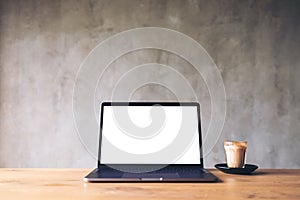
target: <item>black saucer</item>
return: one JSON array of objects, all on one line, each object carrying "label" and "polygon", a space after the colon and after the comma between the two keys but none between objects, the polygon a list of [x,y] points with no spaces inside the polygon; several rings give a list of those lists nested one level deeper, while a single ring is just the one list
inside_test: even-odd
[{"label": "black saucer", "polygon": [[249,164],[245,164],[243,168],[231,168],[227,167],[227,164],[226,163],[222,163],[220,164],[216,164],[215,167],[221,171],[225,173],[231,174],[235,174],[248,175],[250,174],[258,168],[258,166],[256,165]]}]

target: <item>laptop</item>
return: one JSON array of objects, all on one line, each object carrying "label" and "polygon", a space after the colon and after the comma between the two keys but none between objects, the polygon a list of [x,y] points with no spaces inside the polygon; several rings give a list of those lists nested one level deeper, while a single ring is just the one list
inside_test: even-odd
[{"label": "laptop", "polygon": [[99,147],[97,168],[84,177],[84,181],[89,182],[215,182],[219,179],[204,168],[201,132],[200,113],[200,105],[196,102],[104,102],[101,104],[100,117],[100,126]]}]

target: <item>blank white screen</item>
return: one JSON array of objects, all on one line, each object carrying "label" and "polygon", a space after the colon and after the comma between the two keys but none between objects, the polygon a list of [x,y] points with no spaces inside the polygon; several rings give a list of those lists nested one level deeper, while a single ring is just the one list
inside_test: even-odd
[{"label": "blank white screen", "polygon": [[[104,106],[102,134],[101,158],[100,162],[103,164],[200,164],[199,136],[198,129],[197,106],[161,106],[155,107],[158,111],[151,114],[152,106]],[[155,122],[160,125],[158,129],[150,130],[145,128],[155,125]],[[123,116],[122,111],[126,110],[128,118]],[[159,153],[164,151],[165,149],[170,153]],[[136,127],[132,128],[127,124],[131,124]],[[145,131],[149,132],[145,135]],[[183,121],[182,117],[186,119]],[[179,134],[181,139],[178,138]]]}]

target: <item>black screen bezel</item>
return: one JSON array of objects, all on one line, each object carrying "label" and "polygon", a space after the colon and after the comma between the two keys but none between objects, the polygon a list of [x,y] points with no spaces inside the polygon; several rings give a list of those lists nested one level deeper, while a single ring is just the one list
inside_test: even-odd
[{"label": "black screen bezel", "polygon": [[[102,102],[101,104],[100,117],[100,121],[99,140],[98,155],[98,159],[97,164],[98,162],[98,168],[102,165],[104,165],[100,163],[101,156],[102,138],[103,119],[104,111],[104,106],[151,106],[155,105],[168,106],[196,106],[197,108],[198,127],[199,141],[200,160],[200,164],[196,164],[203,168],[204,166],[203,158],[202,141],[201,121],[200,108],[200,104],[197,102]],[[194,164],[170,164],[173,165],[196,165]]]}]

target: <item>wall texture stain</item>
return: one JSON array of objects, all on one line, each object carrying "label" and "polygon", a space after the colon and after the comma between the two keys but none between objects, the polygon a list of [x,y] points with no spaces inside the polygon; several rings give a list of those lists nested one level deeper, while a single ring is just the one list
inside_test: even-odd
[{"label": "wall texture stain", "polygon": [[[7,1],[1,0],[0,9],[0,167],[93,167],[97,164],[81,144],[75,129],[72,111],[72,89],[80,64],[92,49],[103,40],[119,32],[138,27],[163,27],[182,32],[199,42],[209,53],[219,68],[225,85],[227,100],[227,115],[222,134],[214,148],[205,159],[207,168],[224,161],[222,141],[226,139],[247,140],[249,144],[247,162],[257,164],[261,167],[272,168],[300,168],[299,150],[300,138],[300,36],[300,1],[295,0],[283,1],[275,0],[255,1],[221,0],[206,1],[188,0],[133,0],[129,1],[117,0],[88,0],[71,1],[57,0],[49,1],[29,0],[19,1],[15,0]],[[114,82],[133,65],[149,62],[156,62],[172,66],[187,78],[195,90],[201,97],[203,112],[203,131],[207,131],[210,115],[210,97],[204,82],[191,65],[177,56],[167,52],[149,49],[137,51],[124,56],[114,62],[106,73],[110,74],[103,81],[107,89],[98,95],[104,98],[109,95]],[[174,100],[175,95],[166,88],[155,85],[148,85],[138,89],[132,96],[133,100]],[[162,79],[169,75],[158,72],[155,76]]]}]

